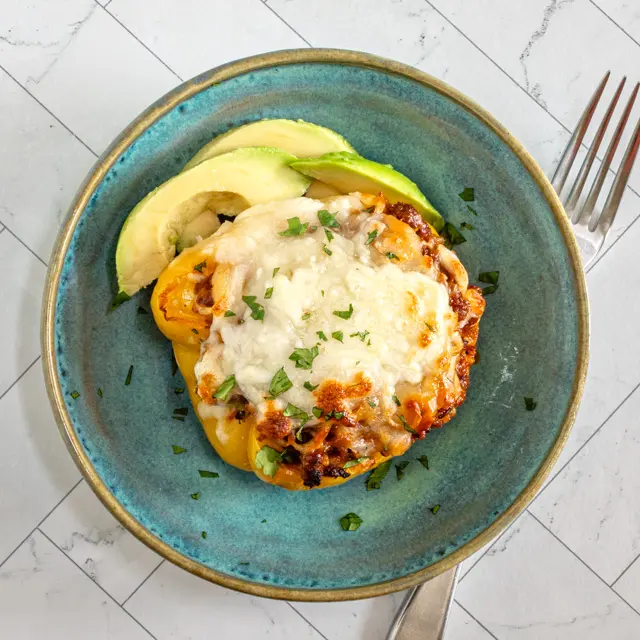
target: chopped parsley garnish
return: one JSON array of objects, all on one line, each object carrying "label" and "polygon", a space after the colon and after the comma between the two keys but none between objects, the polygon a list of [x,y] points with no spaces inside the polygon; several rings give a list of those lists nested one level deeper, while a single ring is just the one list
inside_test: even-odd
[{"label": "chopped parsley garnish", "polygon": [[537,402],[535,402],[533,398],[529,397],[524,397],[524,401],[526,410],[528,411],[532,411],[536,408],[537,404]]},{"label": "chopped parsley garnish", "polygon": [[334,310],[332,314],[346,320],[350,319],[353,313],[354,309],[353,310],[353,305],[350,303],[348,310],[344,311]]},{"label": "chopped parsley garnish", "polygon": [[270,287],[266,289],[264,297],[265,299],[269,299],[272,297],[274,288],[272,287]]},{"label": "chopped parsley garnish", "polygon": [[380,489],[381,484],[384,479],[388,473],[392,463],[391,459],[381,464],[371,472],[366,481],[367,490],[376,490]]},{"label": "chopped parsley garnish", "polygon": [[436,504],[430,509],[431,511],[434,515],[437,514],[441,507],[441,505],[440,504]]},{"label": "chopped parsley garnish", "polygon": [[202,271],[206,266],[206,258],[205,260],[195,265],[194,265],[193,269],[198,272],[202,273]]},{"label": "chopped parsley garnish", "polygon": [[188,415],[188,407],[184,407],[180,408],[177,408],[173,410],[174,415],[179,415],[184,416]]},{"label": "chopped parsley garnish", "polygon": [[338,412],[334,411],[333,414],[333,418],[336,420],[341,420],[344,416],[345,415],[344,412]]},{"label": "chopped parsley garnish", "polygon": [[319,350],[317,346],[315,346],[310,349],[306,348],[296,348],[293,353],[288,358],[296,363],[296,368],[307,369],[311,369],[313,361],[319,354]]},{"label": "chopped parsley garnish", "polygon": [[239,562],[238,564],[241,566],[247,566],[251,563],[247,562]]},{"label": "chopped parsley garnish", "polygon": [[131,299],[131,296],[121,291],[113,298],[110,308],[110,311],[113,311],[127,301]]},{"label": "chopped parsley garnish", "polygon": [[416,459],[422,464],[422,466],[428,470],[430,470],[428,457],[425,455],[420,456]]},{"label": "chopped parsley garnish", "polygon": [[375,408],[377,407],[377,403],[376,401],[372,399],[368,399],[367,401],[369,405],[371,408]]},{"label": "chopped parsley garnish", "polygon": [[352,468],[350,467],[356,466],[369,459],[369,457],[368,456],[364,456],[356,459],[355,460],[351,460],[345,463],[343,467],[345,469]]},{"label": "chopped parsley garnish", "polygon": [[172,445],[172,449],[174,454],[177,455],[184,453],[187,451],[186,449],[180,446],[174,445]]},{"label": "chopped parsley garnish", "polygon": [[435,328],[429,323],[425,321],[425,325],[429,331],[434,332],[435,330]]},{"label": "chopped parsley garnish", "polygon": [[148,311],[142,307],[139,306],[137,309],[137,314],[140,315],[148,315]]},{"label": "chopped parsley garnish", "polygon": [[340,520],[340,525],[344,531],[354,531],[358,529],[363,522],[363,521],[356,513],[350,512],[343,516]]},{"label": "chopped parsley garnish", "polygon": [[276,475],[282,459],[282,454],[270,447],[265,445],[256,453],[255,463],[258,469],[261,469],[264,474],[272,478]]},{"label": "chopped parsley garnish", "polygon": [[172,414],[172,419],[184,422],[185,420],[184,416],[174,414],[173,416]]},{"label": "chopped parsley garnish", "polygon": [[478,215],[477,211],[472,207],[469,205],[467,205],[467,208],[470,213],[476,216]]},{"label": "chopped parsley garnish", "polygon": [[390,260],[399,260],[399,258],[397,255],[392,252],[388,252],[384,255]]},{"label": "chopped parsley garnish", "polygon": [[175,394],[178,395],[182,394],[185,392],[185,388],[175,388],[174,391]]},{"label": "chopped parsley garnish", "polygon": [[224,315],[224,317],[230,317],[237,316],[235,315],[237,314],[230,310],[227,310]]},{"label": "chopped parsley garnish", "polygon": [[396,467],[397,480],[400,481],[404,476],[404,471],[406,468],[410,463],[410,461],[401,461],[399,464],[395,465]]},{"label": "chopped parsley garnish", "polygon": [[125,386],[129,386],[131,382],[133,370],[133,365],[130,365],[125,381]]},{"label": "chopped parsley garnish", "polygon": [[350,335],[349,337],[356,337],[360,338],[361,342],[365,342],[367,338],[367,336],[371,333],[367,330],[363,332],[356,332]]},{"label": "chopped parsley garnish", "polygon": [[494,285],[498,285],[499,275],[499,271],[491,271],[489,272],[481,272],[478,277],[478,280],[483,283]]},{"label": "chopped parsley garnish", "polygon": [[281,367],[273,377],[270,384],[269,391],[270,395],[275,398],[286,391],[292,388],[293,384],[289,378],[283,367]]},{"label": "chopped parsley garnish", "polygon": [[290,403],[288,403],[283,413],[284,417],[289,417],[301,420],[303,424],[309,421],[310,417],[305,411],[295,406]]},{"label": "chopped parsley garnish", "polygon": [[461,227],[466,229],[469,230],[474,230],[475,228],[474,226],[470,224],[465,221],[464,221],[461,223]]},{"label": "chopped parsley garnish", "polygon": [[190,497],[194,500],[198,500],[200,496],[200,492],[196,492],[191,494],[190,493]]},{"label": "chopped parsley garnish", "polygon": [[195,335],[199,335],[197,334],[199,333],[197,329],[193,328],[191,330]]},{"label": "chopped parsley garnish", "polygon": [[312,392],[313,391],[320,385],[313,385],[308,381],[306,381],[303,385],[305,389],[306,389]]},{"label": "chopped parsley garnish", "polygon": [[97,395],[101,398],[103,397],[103,393],[101,388],[97,388]]},{"label": "chopped parsley garnish", "polygon": [[268,520],[264,519],[260,522],[263,523],[267,523],[267,521]]},{"label": "chopped parsley garnish", "polygon": [[242,299],[252,311],[251,316],[254,320],[258,320],[263,321],[265,312],[264,307],[260,304],[256,302],[257,298],[256,296],[243,296]]},{"label": "chopped parsley garnish", "polygon": [[482,289],[482,292],[484,296],[492,294],[498,289],[498,285],[494,285],[490,285]]},{"label": "chopped parsley garnish", "polygon": [[325,227],[335,228],[339,228],[340,226],[336,219],[335,214],[331,214],[328,210],[319,210],[318,213],[318,218],[321,224]]},{"label": "chopped parsley garnish", "polygon": [[200,477],[205,478],[217,478],[219,477],[219,473],[206,470],[198,470]]},{"label": "chopped parsley garnish", "polygon": [[309,228],[309,232],[313,233],[314,232],[319,228],[315,225],[314,225],[310,227]]},{"label": "chopped parsley garnish", "polygon": [[398,417],[403,425],[404,429],[410,433],[415,434],[417,433],[408,423],[405,417],[401,415]]},{"label": "chopped parsley garnish", "polygon": [[397,406],[401,406],[401,403],[397,396],[397,395],[394,394],[392,397],[392,398],[394,402]]},{"label": "chopped parsley garnish", "polygon": [[323,412],[324,411],[320,408],[316,406],[315,405],[312,409],[312,411],[313,415],[317,418],[319,418],[322,416]]},{"label": "chopped parsley garnish", "polygon": [[445,246],[450,249],[455,245],[461,244],[466,242],[466,238],[462,235],[454,225],[450,223],[446,223],[441,234],[441,235],[444,240]]},{"label": "chopped parsley garnish", "polygon": [[231,375],[226,378],[218,388],[214,396],[215,398],[220,400],[225,401],[236,384],[236,380],[235,375]]},{"label": "chopped parsley garnish", "polygon": [[207,533],[206,531],[202,531],[201,533],[201,537],[204,539],[208,538],[207,537]]},{"label": "chopped parsley garnish", "polygon": [[336,332],[332,332],[331,336],[336,340],[337,340],[342,343],[343,341],[343,332],[341,331],[334,331]]},{"label": "chopped parsley garnish", "polygon": [[275,277],[278,272],[279,272],[280,268],[281,267],[277,267],[275,268],[274,268],[272,273],[272,277]]},{"label": "chopped parsley garnish", "polygon": [[288,229],[279,233],[280,236],[284,236],[288,237],[297,236],[304,234],[308,227],[309,223],[302,224],[299,217],[294,217],[287,220],[288,225]]},{"label": "chopped parsley garnish", "polygon": [[310,312],[305,312],[301,317],[301,319],[305,321],[310,319],[312,315],[312,313]]},{"label": "chopped parsley garnish", "polygon": [[458,194],[461,199],[466,202],[473,202],[475,199],[475,195],[474,188],[466,187]]},{"label": "chopped parsley garnish", "polygon": [[324,341],[328,341],[328,339],[324,332],[322,331],[321,331],[316,332],[316,333],[320,339]]},{"label": "chopped parsley garnish", "polygon": [[323,250],[327,255],[331,256],[333,252],[324,244],[323,245]]},{"label": "chopped parsley garnish", "polygon": [[365,241],[365,245],[369,245],[377,238],[378,234],[379,233],[377,229],[373,230],[367,234],[367,240]]},{"label": "chopped parsley garnish", "polygon": [[76,399],[80,397],[80,393],[78,391],[75,391],[71,392],[71,398],[75,400]]},{"label": "chopped parsley garnish", "polygon": [[324,229],[326,237],[327,237],[327,241],[330,242],[334,239],[334,236],[332,232],[328,229]]}]

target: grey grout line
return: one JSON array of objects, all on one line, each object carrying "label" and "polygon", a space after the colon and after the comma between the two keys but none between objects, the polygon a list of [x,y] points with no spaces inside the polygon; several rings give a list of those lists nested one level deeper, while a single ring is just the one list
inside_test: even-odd
[{"label": "grey grout line", "polygon": [[123,602],[121,606],[125,608],[126,605],[130,600],[138,591],[165,562],[164,557],[159,563],[149,574],[133,591]]},{"label": "grey grout line", "polygon": [[55,505],[38,523],[29,533],[0,563],[0,570],[6,563],[16,552],[33,534],[40,526],[53,512],[72,492],[82,481],[81,477],[73,486]]},{"label": "grey grout line", "polygon": [[291,602],[287,601],[285,602],[312,628],[323,638],[326,640],[330,640],[313,624],[299,611],[297,609]]},{"label": "grey grout line", "polygon": [[7,228],[4,225],[0,224],[0,234]]},{"label": "grey grout line", "polygon": [[531,517],[546,531],[555,539],[595,576],[601,582],[609,589],[612,591],[624,602],[638,615],[640,616],[640,612],[623,597],[618,592],[614,591],[610,585],[597,573],[579,556],[566,544],[552,531],[532,513],[528,512]]},{"label": "grey grout line", "polygon": [[640,383],[638,383],[620,403],[587,439],[574,453],[565,464],[552,475],[550,475],[549,480],[545,486],[540,490],[533,500],[529,503],[528,508],[530,508],[535,502],[546,490],[558,476],[576,457],[586,446],[603,428],[614,416],[640,387]]},{"label": "grey grout line", "polygon": [[270,6],[266,0],[263,1],[264,6],[268,9],[282,22],[294,33],[304,42],[310,47],[314,48],[309,41],[305,38],[295,29],[277,12]]},{"label": "grey grout line", "polygon": [[39,354],[33,362],[27,366],[27,367],[18,377],[4,392],[0,393],[0,400],[6,396],[12,388],[18,384],[18,383],[29,371],[40,359],[41,355]]},{"label": "grey grout line", "polygon": [[44,260],[32,249],[15,233],[9,227],[5,226],[5,228],[9,234],[10,234],[22,245],[36,258],[46,267],[48,266],[47,262]]},{"label": "grey grout line", "polygon": [[468,615],[484,630],[495,640],[499,639],[484,625],[466,608],[457,600],[453,599],[464,612]]},{"label": "grey grout line", "polygon": [[18,85],[53,118],[67,131],[97,158],[99,155],[86,143],[76,134],[59,118],[32,93],[10,73],[9,73],[5,67],[0,64],[0,69]]},{"label": "grey grout line", "polygon": [[639,553],[628,565],[612,583],[611,586],[615,591],[615,586],[616,584],[627,572],[640,557]]},{"label": "grey grout line", "polygon": [[83,575],[95,585],[113,601],[120,609],[146,632],[149,636],[155,640],[157,639],[148,629],[129,612],[107,591],[96,581],[91,579],[75,560],[70,556],[57,544],[39,527],[37,527],[38,532],[42,535],[56,548],[71,562],[80,570]]},{"label": "grey grout line", "polygon": [[106,9],[108,7],[112,0],[109,0],[102,6]]},{"label": "grey grout line", "polygon": [[108,15],[124,29],[142,46],[180,81],[181,83],[184,81],[180,75],[175,71],[151,49],[141,40],[113,14],[109,11],[107,9],[108,4],[103,6],[96,0],[94,0],[99,7],[104,10],[107,15]]},{"label": "grey grout line", "polygon": [[640,43],[605,11],[593,0],[588,1],[609,20],[613,24],[621,31],[633,42],[640,47]]}]

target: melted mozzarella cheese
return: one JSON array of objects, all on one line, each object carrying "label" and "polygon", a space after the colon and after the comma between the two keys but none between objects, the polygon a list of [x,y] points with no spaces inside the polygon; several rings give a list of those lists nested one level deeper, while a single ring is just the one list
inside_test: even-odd
[{"label": "melted mozzarella cheese", "polygon": [[[242,296],[256,296],[256,302],[264,306],[264,321],[252,319],[250,308],[237,296],[232,309],[238,316],[215,318],[209,339],[203,344],[203,356],[195,370],[199,378],[206,372],[235,376],[239,391],[258,408],[262,407],[274,374],[283,366],[294,387],[277,398],[280,407],[290,403],[310,413],[315,397],[303,386],[306,381],[316,385],[327,379],[350,382],[359,371],[373,382],[374,393],[389,403],[399,382],[419,384],[425,376],[443,366],[443,356],[449,353],[458,318],[450,308],[447,288],[425,272],[403,271],[396,261],[382,257],[367,241],[370,230],[384,228],[381,216],[359,213],[362,207],[358,196],[342,196],[326,202],[302,198],[252,207],[237,217],[235,223],[221,227],[210,249],[217,262],[241,265],[246,273]],[[298,368],[290,358],[295,349],[315,347],[319,350],[311,369]],[[291,237],[279,235],[293,216],[317,230]],[[334,213],[342,229],[330,229],[333,239],[329,240],[317,216],[322,208]],[[337,316],[334,311],[348,311],[351,305],[353,312],[347,320]],[[271,298],[265,298],[265,293],[272,288]],[[214,353],[217,362],[214,368],[211,358]],[[428,341],[424,340],[425,331],[430,332]]]}]

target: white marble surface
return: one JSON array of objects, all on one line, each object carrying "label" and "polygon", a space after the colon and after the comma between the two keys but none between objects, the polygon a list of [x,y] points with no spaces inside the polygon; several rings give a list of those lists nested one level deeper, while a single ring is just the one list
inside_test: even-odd
[{"label": "white marble surface", "polygon": [[[403,595],[339,604],[284,603],[253,598],[208,585],[161,560],[132,537],[102,507],[78,474],[59,438],[46,399],[39,359],[39,309],[46,261],[67,204],[88,169],[116,133],[142,109],[181,80],[233,58],[274,49],[313,46],[359,49],[402,60],[449,82],[487,107],[526,145],[547,173],[552,172],[584,103],[606,68],[635,82],[640,79],[640,4],[634,0],[238,0],[162,0],[152,3],[142,0],[7,0],[0,4],[0,371],[0,603],[2,638],[94,638],[102,640],[244,638],[382,640]],[[525,514],[494,542],[464,562],[446,640],[640,639],[640,500],[638,496],[640,441],[640,348],[635,341],[615,338],[636,335],[640,305],[633,292],[640,290],[640,223],[640,170],[636,170],[602,257],[587,273],[592,305],[592,359],[583,403],[571,439],[547,485]]]}]

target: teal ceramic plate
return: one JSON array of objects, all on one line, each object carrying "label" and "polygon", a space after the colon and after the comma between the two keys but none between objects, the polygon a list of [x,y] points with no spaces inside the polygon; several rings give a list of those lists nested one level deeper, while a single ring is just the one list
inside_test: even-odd
[{"label": "teal ceramic plate", "polygon": [[[476,550],[509,523],[533,497],[566,440],[579,400],[587,364],[588,320],[585,286],[576,246],[559,202],[539,168],[521,147],[489,114],[450,87],[409,67],[367,55],[335,50],[303,50],[273,53],[232,63],[185,83],[142,114],[109,148],[80,190],[58,240],[49,271],[43,327],[44,363],[50,395],[63,435],[78,465],[101,500],[136,536],[171,561],[203,577],[226,586],[264,596],[308,600],[334,600],[367,597],[406,588],[446,570]],[[500,270],[500,284],[481,323],[480,363],[473,368],[469,397],[453,421],[412,448],[405,459],[427,454],[431,470],[413,461],[400,483],[392,470],[379,491],[366,491],[363,478],[327,490],[293,493],[263,483],[254,476],[224,464],[209,445],[192,411],[185,422],[171,420],[172,411],[186,402],[172,390],[183,385],[179,374],[173,375],[169,344],[155,327],[152,316],[138,313],[138,306],[148,310],[148,292],[108,314],[115,287],[114,254],[117,235],[128,212],[148,191],[178,172],[201,145],[229,128],[263,118],[299,118],[336,129],[364,156],[392,165],[412,178],[450,222],[472,224],[458,252],[473,278],[481,271]],[[348,512],[356,512],[365,521],[357,532],[343,532],[338,519]],[[475,188],[473,212],[457,194],[465,187]],[[200,479],[198,469],[218,471],[219,479]],[[535,411],[525,411],[524,396],[535,398]],[[179,456],[172,453],[174,443],[188,450]],[[130,365],[134,366],[130,384],[124,384]],[[435,516],[430,507],[442,505]]]}]

